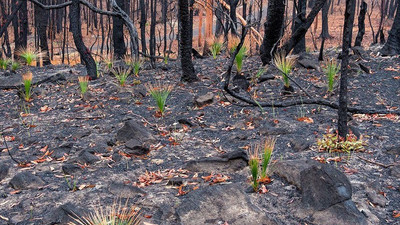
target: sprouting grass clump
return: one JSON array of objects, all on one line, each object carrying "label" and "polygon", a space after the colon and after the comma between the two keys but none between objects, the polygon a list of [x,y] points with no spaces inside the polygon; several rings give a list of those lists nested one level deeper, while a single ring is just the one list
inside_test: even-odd
[{"label": "sprouting grass clump", "polygon": [[95,209],[94,212],[89,214],[90,215],[80,217],[76,215],[71,215],[73,222],[67,223],[70,225],[138,225],[141,223],[140,214],[140,209],[136,209],[136,207],[128,207],[127,202],[123,205],[114,202],[113,205],[108,207],[104,210],[100,208]]},{"label": "sprouting grass clump", "polygon": [[6,59],[0,58],[0,69],[5,70],[6,70],[9,64],[10,64],[10,60],[8,59]]},{"label": "sprouting grass clump", "polygon": [[14,72],[20,68],[20,64],[18,62],[14,61],[12,61],[11,66],[11,71]]},{"label": "sprouting grass clump", "polygon": [[146,88],[156,103],[157,106],[160,114],[163,116],[165,111],[166,100],[173,89],[173,85],[163,84],[160,82],[159,82],[154,85],[150,83],[146,85]]},{"label": "sprouting grass clump", "polygon": [[330,59],[325,62],[325,66],[323,69],[325,73],[327,78],[328,90],[329,92],[333,92],[335,81],[336,76],[340,69],[340,68],[335,59]]},{"label": "sprouting grass clump", "polygon": [[264,181],[268,181],[269,179],[267,175],[267,169],[270,162],[272,153],[274,149],[276,141],[276,137],[268,137],[264,142],[264,148],[261,167],[261,176],[260,180],[266,182]]},{"label": "sprouting grass clump", "polygon": [[37,61],[41,54],[41,52],[37,50],[33,49],[29,47],[27,48],[23,48],[19,50],[17,54],[24,60],[26,65],[31,66],[32,66],[33,62]]},{"label": "sprouting grass clump", "polygon": [[137,77],[139,76],[139,72],[142,65],[142,62],[139,60],[135,60],[133,63],[133,67],[132,65],[133,71],[135,76]]},{"label": "sprouting grass clump", "polygon": [[259,164],[259,157],[258,153],[259,149],[258,147],[255,147],[253,151],[253,152],[250,153],[249,160],[249,165],[252,178],[252,186],[254,191],[257,192],[259,183],[258,182]]},{"label": "sprouting grass clump", "polygon": [[359,139],[350,131],[346,138],[340,137],[337,131],[333,132],[328,129],[326,134],[324,134],[322,138],[317,140],[317,145],[319,150],[322,151],[326,151],[330,153],[338,152],[339,153],[350,153],[356,151],[364,151],[367,144],[368,143],[364,140],[362,134]]},{"label": "sprouting grass clump", "polygon": [[128,68],[123,66],[118,66],[120,67],[113,68],[111,71],[112,74],[116,77],[118,81],[121,86],[125,86],[126,80],[128,78],[131,73],[131,69],[129,66]]},{"label": "sprouting grass clump", "polygon": [[210,49],[211,52],[213,56],[213,59],[216,59],[219,54],[221,53],[223,42],[221,37],[219,38],[214,38],[209,41]]},{"label": "sprouting grass clump", "polygon": [[285,87],[288,88],[290,87],[290,81],[288,77],[295,63],[295,62],[294,58],[290,57],[286,57],[286,54],[283,52],[279,53],[276,53],[273,62],[274,64],[280,71],[281,72]]},{"label": "sprouting grass clump", "polygon": [[78,79],[79,84],[80,88],[81,95],[83,96],[88,90],[88,88],[89,76],[79,76]]},{"label": "sprouting grass clump", "polygon": [[227,48],[228,49],[230,54],[232,54],[236,49],[236,48],[238,45],[240,41],[240,39],[235,35],[230,35],[232,34],[228,35]]},{"label": "sprouting grass clump", "polygon": [[112,71],[111,70],[114,66],[114,61],[112,57],[108,57],[110,58],[106,58],[104,61],[106,70],[108,71]]},{"label": "sprouting grass clump", "polygon": [[32,92],[32,80],[33,76],[31,72],[28,72],[22,75],[22,82],[24,86],[24,93],[23,91],[24,100],[28,102],[29,101],[31,100]]},{"label": "sprouting grass clump", "polygon": [[242,46],[235,58],[236,66],[238,72],[240,73],[242,69],[243,63],[243,61],[247,53],[247,48],[244,46]]}]

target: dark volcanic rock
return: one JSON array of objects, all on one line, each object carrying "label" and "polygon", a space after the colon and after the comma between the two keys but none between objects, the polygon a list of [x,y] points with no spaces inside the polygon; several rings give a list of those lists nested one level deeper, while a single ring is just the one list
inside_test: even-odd
[{"label": "dark volcanic rock", "polygon": [[79,155],[77,159],[77,161],[83,164],[92,164],[100,160],[99,157],[93,154],[86,150],[85,150],[83,151],[82,151]]},{"label": "dark volcanic rock", "polygon": [[184,168],[190,171],[197,172],[202,172],[211,173],[215,172],[220,173],[228,173],[238,171],[244,169],[248,164],[248,157],[245,151],[240,150],[235,152],[226,153],[219,157],[215,157],[203,158],[198,160],[194,160],[187,162]]},{"label": "dark volcanic rock", "polygon": [[298,60],[298,64],[299,64],[305,68],[308,69],[313,69],[317,70],[319,69],[319,65],[318,62],[310,59],[303,58],[303,59]]},{"label": "dark volcanic rock", "polygon": [[301,185],[302,195],[302,201],[305,205],[313,208],[320,211],[328,208],[338,203],[343,202],[347,200],[351,200],[352,192],[351,184],[346,176],[338,170],[332,166],[325,164],[317,164],[319,165],[314,165],[300,172]]},{"label": "dark volcanic rock", "polygon": [[124,151],[127,153],[133,155],[144,155],[146,154],[150,151],[148,147],[144,146],[143,145],[140,141],[136,139],[133,139],[126,142],[125,147],[128,148]]},{"label": "dark volcanic rock", "polygon": [[110,184],[108,188],[108,191],[113,194],[119,198],[129,198],[131,199],[137,196],[137,195],[141,195],[142,196],[146,194],[147,193],[138,187],[130,185],[125,185],[127,184],[113,182],[113,183]]},{"label": "dark volcanic rock", "polygon": [[72,175],[83,170],[82,169],[80,166],[73,164],[65,164],[63,165],[62,166],[62,171],[63,173],[68,175]]},{"label": "dark volcanic rock", "polygon": [[302,188],[301,183],[301,178],[300,173],[305,170],[313,166],[313,165],[317,165],[319,164],[317,161],[313,160],[288,160],[284,161],[279,161],[276,163],[271,165],[272,167],[273,173],[278,176],[283,178],[300,189]]},{"label": "dark volcanic rock", "polygon": [[348,200],[341,203],[334,205],[327,209],[322,211],[318,211],[314,213],[312,218],[314,219],[313,223],[319,225],[363,225],[367,223],[365,216],[358,210],[353,201]]},{"label": "dark volcanic rock", "polygon": [[302,139],[291,139],[290,142],[291,146],[294,150],[298,152],[305,151],[309,149],[311,147],[312,143],[306,140]]},{"label": "dark volcanic rock", "polygon": [[84,216],[88,215],[88,212],[76,206],[71,203],[67,203],[53,210],[49,213],[43,218],[43,224],[67,224],[74,221],[74,218],[78,218],[77,217],[81,218]]},{"label": "dark volcanic rock", "polygon": [[252,224],[263,225],[276,224],[276,222],[266,217],[266,215],[259,209],[255,206],[251,204],[248,198],[239,185],[233,184],[227,185],[219,185],[209,186],[199,190],[193,191],[186,195],[181,204],[177,207],[176,212],[182,224],[201,225],[208,224],[212,224],[212,225],[225,223],[232,225],[239,225]]},{"label": "dark volcanic rock", "polygon": [[45,182],[39,177],[29,172],[25,171],[26,172],[22,172],[14,176],[10,181],[10,186],[15,189],[17,190],[32,189],[37,189],[43,187],[45,184]]},{"label": "dark volcanic rock", "polygon": [[204,95],[199,96],[195,98],[195,104],[197,107],[201,107],[212,103],[214,99],[214,94],[211,92],[208,93]]},{"label": "dark volcanic rock", "polygon": [[8,174],[9,168],[8,166],[2,163],[0,163],[0,181],[4,179]]},{"label": "dark volcanic rock", "polygon": [[245,91],[247,91],[250,85],[249,81],[247,80],[245,76],[238,74],[233,77],[232,82],[233,87],[232,89],[238,92],[241,89]]},{"label": "dark volcanic rock", "polygon": [[379,194],[375,191],[370,189],[367,189],[366,194],[371,203],[372,203],[376,205],[380,205],[378,206],[385,207],[387,205],[388,201],[383,195]]},{"label": "dark volcanic rock", "polygon": [[126,121],[124,126],[117,132],[116,140],[120,142],[126,142],[130,140],[135,139],[141,142],[142,143],[154,141],[155,139],[148,129],[139,122],[133,121],[135,120],[129,119],[131,120]]},{"label": "dark volcanic rock", "polygon": [[58,147],[54,149],[54,151],[52,155],[53,158],[57,159],[61,158],[65,155],[68,155],[72,149],[74,145],[72,142],[66,142],[68,143],[64,143]]}]

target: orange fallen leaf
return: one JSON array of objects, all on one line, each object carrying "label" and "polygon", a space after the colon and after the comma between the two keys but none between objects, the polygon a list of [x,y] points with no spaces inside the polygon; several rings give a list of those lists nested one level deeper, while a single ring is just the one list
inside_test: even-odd
[{"label": "orange fallen leaf", "polygon": [[48,148],[48,145],[45,146],[38,151],[42,152],[46,152]]},{"label": "orange fallen leaf", "polygon": [[16,141],[15,140],[15,136],[4,136],[5,140],[8,142]]},{"label": "orange fallen leaf", "polygon": [[213,174],[208,175],[210,176],[204,176],[202,177],[206,183],[207,182],[209,181],[213,178]]},{"label": "orange fallen leaf", "polygon": [[299,120],[297,121],[308,123],[309,124],[314,122],[312,118],[308,117],[301,117],[296,119]]},{"label": "orange fallen leaf", "polygon": [[400,211],[394,210],[392,215],[393,215],[394,218],[399,218],[400,216]]},{"label": "orange fallen leaf", "polygon": [[41,113],[42,112],[47,112],[53,109],[51,108],[46,105],[40,108]]},{"label": "orange fallen leaf", "polygon": [[394,76],[396,77],[392,77],[397,80],[400,79],[400,76]]},{"label": "orange fallen leaf", "polygon": [[187,194],[188,192],[187,191],[183,191],[183,189],[184,185],[181,185],[180,187],[179,185],[178,192],[177,196],[181,196]]}]

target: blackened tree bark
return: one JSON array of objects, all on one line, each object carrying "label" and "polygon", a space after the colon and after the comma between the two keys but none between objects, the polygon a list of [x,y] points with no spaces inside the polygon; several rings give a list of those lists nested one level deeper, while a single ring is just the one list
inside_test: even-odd
[{"label": "blackened tree bark", "polygon": [[216,21],[216,26],[215,34],[216,36],[220,36],[223,32],[224,28],[224,17],[223,10],[224,10],[219,1],[217,1],[217,7],[215,11]]},{"label": "blackened tree bark", "polygon": [[[298,0],[298,4],[297,6],[298,10],[296,18],[294,24],[293,28],[292,33],[299,28],[301,24],[305,22],[306,18],[306,4],[307,0]],[[296,45],[293,50],[294,55],[295,54],[298,54],[302,52],[305,52],[305,37],[303,37]]]},{"label": "blackened tree bark", "polygon": [[326,1],[327,0],[316,0],[313,7],[307,17],[304,23],[302,23],[299,27],[292,35],[290,39],[283,44],[279,51],[284,51],[287,55],[294,47],[305,35],[307,31],[313,22],[315,17],[316,17]]},{"label": "blackened tree bark", "polygon": [[363,0],[360,6],[360,10],[358,18],[358,33],[356,37],[354,46],[361,46],[362,41],[365,33],[365,17],[367,10],[367,3],[364,1]]},{"label": "blackened tree bark", "polygon": [[180,39],[179,41],[180,49],[182,73],[181,80],[185,82],[193,82],[198,80],[197,76],[195,75],[194,68],[192,61],[192,42],[190,28],[191,30],[191,25],[189,9],[189,4],[188,0],[178,0],[178,9],[179,7],[178,17],[180,25],[179,29]]},{"label": "blackened tree bark", "polygon": [[[48,11],[43,9],[35,4],[34,8],[35,18],[35,22],[37,26],[37,31],[39,38],[39,47],[43,54],[43,65],[47,65],[51,64],[50,60],[49,53],[47,38],[46,32],[48,24],[48,19],[49,15]],[[39,1],[44,4],[48,3],[44,0]]]},{"label": "blackened tree bark", "polygon": [[139,2],[140,6],[140,15],[141,13],[140,21],[141,39],[142,48],[142,52],[146,54],[147,54],[146,39],[146,26],[147,20],[146,7],[145,2],[144,0],[140,0]]},{"label": "blackened tree bark", "polygon": [[237,19],[236,12],[237,6],[239,2],[239,0],[230,0],[230,17],[231,23],[230,27],[232,35],[233,34],[238,35],[237,32]]},{"label": "blackened tree bark", "polygon": [[343,35],[342,46],[342,55],[341,72],[340,83],[339,98],[338,121],[338,132],[339,136],[344,138],[348,135],[347,117],[347,107],[348,100],[347,96],[348,78],[349,51],[351,43],[354,18],[355,8],[355,0],[346,0],[346,5],[345,14]]},{"label": "blackened tree bark", "polygon": [[151,64],[154,69],[155,66],[155,60],[156,44],[155,25],[156,27],[156,1],[154,0],[150,0],[150,13],[151,17],[150,32],[150,46],[149,44],[151,59]]},{"label": "blackened tree bark", "polygon": [[81,22],[80,5],[80,1],[78,0],[72,0],[72,3],[70,7],[70,20],[71,32],[72,32],[75,45],[86,67],[88,75],[91,79],[97,79],[97,73],[96,64],[93,58],[90,53],[90,51],[85,45],[83,41],[81,29]]},{"label": "blackened tree bark", "polygon": [[331,0],[327,0],[324,5],[322,9],[322,30],[320,36],[322,38],[331,38],[330,34],[329,33],[328,15],[330,6]]},{"label": "blackened tree bark", "polygon": [[[113,34],[112,32],[113,39],[114,53],[114,58],[119,59],[123,58],[126,53],[126,48],[124,40],[124,32],[123,34],[124,21],[119,17],[114,16],[113,19]],[[116,0],[116,2],[119,7],[124,10],[125,8],[124,0]]]},{"label": "blackened tree bark", "polygon": [[400,53],[400,8],[398,4],[396,15],[392,25],[392,27],[389,33],[388,39],[384,46],[380,51],[383,55],[399,55]]},{"label": "blackened tree bark", "polygon": [[23,3],[21,8],[19,11],[20,28],[19,29],[19,40],[16,41],[16,43],[18,42],[21,47],[26,48],[27,46],[28,27],[28,14],[27,1],[23,1]]},{"label": "blackened tree bark", "polygon": [[389,13],[388,18],[392,18],[394,17],[394,13],[395,13],[397,6],[398,8],[399,1],[393,0],[391,0],[391,3],[389,9]]},{"label": "blackened tree bark", "polygon": [[262,44],[260,48],[260,53],[262,62],[264,65],[268,64],[271,60],[275,51],[275,45],[279,40],[281,36],[281,31],[283,27],[284,19],[285,4],[285,0],[268,0],[267,16],[267,20],[264,24],[264,36]]}]

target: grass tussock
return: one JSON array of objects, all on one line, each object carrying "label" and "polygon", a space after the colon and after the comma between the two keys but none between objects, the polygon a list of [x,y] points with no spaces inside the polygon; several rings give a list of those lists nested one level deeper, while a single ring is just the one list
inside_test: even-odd
[{"label": "grass tussock", "polygon": [[160,114],[163,116],[165,111],[165,109],[166,101],[169,95],[172,91],[173,89],[173,85],[165,84],[160,82],[156,82],[158,83],[154,84],[148,83],[150,84],[145,85],[148,92],[149,92],[156,104]]},{"label": "grass tussock", "polygon": [[139,225],[141,222],[140,214],[140,210],[135,207],[128,207],[127,201],[124,205],[118,204],[114,202],[112,206],[106,207],[106,209],[98,208],[93,211],[95,212],[88,214],[90,215],[80,217],[75,215],[70,217],[72,217],[74,222],[70,222],[69,225]]}]

